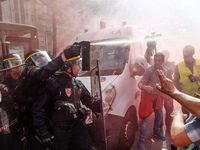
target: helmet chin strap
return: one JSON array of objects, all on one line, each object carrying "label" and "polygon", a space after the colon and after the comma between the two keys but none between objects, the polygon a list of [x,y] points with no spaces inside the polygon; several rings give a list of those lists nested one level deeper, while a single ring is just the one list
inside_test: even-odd
[{"label": "helmet chin strap", "polygon": [[71,65],[71,75],[74,77],[76,77],[73,72],[73,67],[72,66],[74,65]]},{"label": "helmet chin strap", "polygon": [[71,71],[68,71],[67,69],[66,73],[72,77],[76,77],[73,72],[73,69],[72,64],[70,67]]},{"label": "helmet chin strap", "polygon": [[[76,79],[77,75],[74,74],[74,72],[73,72],[73,64],[75,64],[75,63],[77,64],[77,62],[80,62],[76,60],[73,60],[73,62],[70,62],[70,61],[69,62],[65,62],[65,64],[61,70],[62,70],[67,73],[68,75],[71,75],[72,77],[75,77]],[[69,71],[70,68],[71,70]],[[74,62],[74,61],[76,61]],[[65,69],[66,68],[66,69]]]}]

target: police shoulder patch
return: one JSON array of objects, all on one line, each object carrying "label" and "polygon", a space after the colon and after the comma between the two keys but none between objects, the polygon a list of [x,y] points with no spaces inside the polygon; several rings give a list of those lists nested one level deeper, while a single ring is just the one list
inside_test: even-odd
[{"label": "police shoulder patch", "polygon": [[71,88],[65,88],[66,95],[69,97],[71,96]]}]

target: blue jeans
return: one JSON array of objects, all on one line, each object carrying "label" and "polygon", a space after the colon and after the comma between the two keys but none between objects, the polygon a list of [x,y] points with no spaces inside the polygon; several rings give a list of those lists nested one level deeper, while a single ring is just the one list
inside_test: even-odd
[{"label": "blue jeans", "polygon": [[[159,133],[160,131],[160,125],[162,118],[162,114],[163,100],[161,100],[161,107],[158,111],[158,109],[155,109],[157,101],[157,100],[156,98],[153,102],[153,109],[155,114],[154,125],[154,133]],[[147,124],[149,120],[150,116],[147,117],[142,119],[141,121],[139,134],[140,140],[144,141],[144,140],[146,136],[146,130]]]}]

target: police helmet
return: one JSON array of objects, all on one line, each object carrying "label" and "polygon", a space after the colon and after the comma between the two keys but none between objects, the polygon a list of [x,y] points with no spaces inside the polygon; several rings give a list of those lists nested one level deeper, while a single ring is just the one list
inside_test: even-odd
[{"label": "police helmet", "polygon": [[142,56],[137,56],[135,60],[135,64],[136,63],[142,67],[144,69],[145,69],[149,66],[148,65],[146,58],[145,58]]},{"label": "police helmet", "polygon": [[6,55],[4,58],[3,62],[3,66],[4,70],[6,68],[11,68],[15,66],[20,65],[22,64],[22,60],[20,56],[18,55],[20,54],[14,54],[13,53]]},{"label": "police helmet", "polygon": [[15,54],[11,53],[11,54],[6,55],[3,60],[3,69],[4,69],[8,70],[4,73],[6,74],[2,73],[6,76],[9,75],[15,75],[19,76],[23,70],[22,61],[21,57],[17,54]]},{"label": "police helmet", "polygon": [[67,60],[68,61],[75,57],[80,56],[81,50],[81,44],[76,42],[74,44],[70,46],[65,49],[64,49],[63,53],[64,52],[65,57]]},{"label": "police helmet", "polygon": [[76,63],[80,63],[82,60],[81,55],[80,57],[81,49],[81,45],[82,44],[78,43],[75,42],[74,44],[69,47],[68,46],[65,50],[64,48],[64,52],[63,50],[65,57],[67,60],[65,63],[65,64],[61,69],[62,71],[66,71],[67,70],[71,67],[72,67],[72,65]]},{"label": "police helmet", "polygon": [[82,62],[82,59],[80,55],[69,59],[65,62],[65,64],[61,69],[62,71],[66,71],[67,70],[71,67],[74,65],[72,64],[76,64],[74,63],[78,64]]},{"label": "police helmet", "polygon": [[[73,76],[74,77],[78,76],[76,75],[78,74],[74,74],[73,68],[73,64],[81,65],[82,60],[81,56],[77,56],[69,59],[67,59],[69,60],[64,63],[66,64],[59,69],[62,71],[67,72]],[[71,68],[71,72],[66,71],[70,68]]]},{"label": "police helmet", "polygon": [[51,59],[47,53],[45,52],[47,51],[43,51],[36,49],[34,50],[33,50],[26,54],[25,59],[25,63],[29,66],[39,66],[41,67],[45,65],[49,62],[51,61]]}]

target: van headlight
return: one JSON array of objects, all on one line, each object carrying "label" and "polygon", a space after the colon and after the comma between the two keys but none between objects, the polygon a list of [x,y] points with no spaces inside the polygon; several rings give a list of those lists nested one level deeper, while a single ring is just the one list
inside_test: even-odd
[{"label": "van headlight", "polygon": [[109,86],[104,89],[106,90],[103,90],[102,95],[103,108],[104,116],[106,116],[109,110],[112,110],[111,106],[115,98],[116,94],[116,90],[114,86],[113,85],[109,85]]}]

